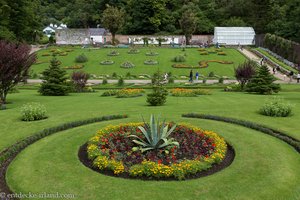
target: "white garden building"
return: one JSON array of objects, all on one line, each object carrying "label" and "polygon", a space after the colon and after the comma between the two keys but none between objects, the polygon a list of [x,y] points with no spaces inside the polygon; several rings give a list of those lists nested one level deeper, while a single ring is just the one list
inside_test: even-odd
[{"label": "white garden building", "polygon": [[214,30],[214,37],[213,42],[215,43],[227,45],[254,45],[255,43],[255,32],[253,28],[251,27],[215,27]]}]

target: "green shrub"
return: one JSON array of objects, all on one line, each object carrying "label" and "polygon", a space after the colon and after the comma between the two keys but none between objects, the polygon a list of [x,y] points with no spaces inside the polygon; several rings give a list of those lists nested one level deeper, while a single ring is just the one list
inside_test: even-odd
[{"label": "green shrub", "polygon": [[181,55],[177,55],[179,56],[174,57],[172,61],[175,62],[185,62],[186,60],[185,56]]},{"label": "green shrub", "polygon": [[47,112],[45,106],[39,103],[30,103],[23,105],[21,109],[21,119],[24,121],[34,121],[43,119],[47,118],[46,114]]},{"label": "green shrub", "polygon": [[112,78],[117,78],[117,74],[118,73],[114,72],[113,71]]},{"label": "green shrub", "polygon": [[108,84],[108,82],[106,78],[104,78],[102,82],[103,86],[104,85]]},{"label": "green shrub", "polygon": [[173,77],[170,77],[168,80],[169,85],[170,84],[173,84],[175,82]]},{"label": "green shrub", "polygon": [[132,77],[131,76],[131,73],[129,72],[127,72],[125,76],[128,78]]},{"label": "green shrub", "polygon": [[283,101],[283,99],[279,98],[273,98],[271,101],[267,102],[260,108],[259,113],[263,115],[275,117],[286,117],[291,115],[292,113],[292,105],[288,103]]},{"label": "green shrub", "polygon": [[54,57],[51,61],[51,65],[47,69],[42,72],[42,76],[41,79],[43,79],[43,82],[40,87],[38,92],[45,96],[63,96],[68,94],[70,89],[67,83],[67,79],[68,79],[66,75],[67,73],[65,70],[60,67],[60,61],[58,60]]},{"label": "green shrub", "polygon": [[103,92],[101,96],[113,96],[117,95],[118,91],[119,90],[108,90],[104,92]]},{"label": "green shrub", "polygon": [[222,77],[220,77],[218,81],[221,85],[222,84],[224,83],[224,78]]},{"label": "green shrub", "polygon": [[152,89],[154,90],[153,93],[148,94],[147,97],[147,103],[148,103],[152,106],[160,106],[164,104],[165,104],[167,98],[168,92],[166,89],[158,87],[159,88]]},{"label": "green shrub", "polygon": [[214,72],[209,72],[208,77],[214,77],[215,76]]},{"label": "green shrub", "polygon": [[124,81],[123,77],[120,77],[118,80],[117,86],[118,85],[119,86],[123,86],[124,85]]},{"label": "green shrub", "polygon": [[147,95],[147,103],[148,103],[152,106],[160,106],[166,103],[168,92],[163,86],[163,83],[164,81],[161,74],[159,70],[153,74],[152,79],[152,84],[153,92]]},{"label": "green shrub", "polygon": [[84,63],[88,61],[88,59],[85,54],[82,54],[80,55],[75,58],[75,62],[78,63]]}]

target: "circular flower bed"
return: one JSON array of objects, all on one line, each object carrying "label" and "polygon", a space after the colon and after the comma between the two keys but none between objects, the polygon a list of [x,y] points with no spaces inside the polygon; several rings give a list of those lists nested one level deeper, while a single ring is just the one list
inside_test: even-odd
[{"label": "circular flower bed", "polygon": [[121,64],[121,68],[132,68],[136,66],[132,63],[128,61],[125,62]]},{"label": "circular flower bed", "polygon": [[150,51],[152,52],[148,52],[144,55],[149,56],[155,56],[160,55],[156,52],[154,52]]},{"label": "circular flower bed", "polygon": [[119,54],[119,52],[118,52],[114,50],[112,51],[106,55],[110,56],[118,56]]},{"label": "circular flower bed", "polygon": [[148,60],[144,61],[144,64],[147,65],[157,65],[158,63],[158,61],[154,60]]},{"label": "circular flower bed", "polygon": [[[122,124],[115,126],[111,125],[98,131],[96,135],[89,140],[87,147],[88,158],[93,163],[93,167],[102,171],[111,171],[114,175],[119,176],[126,175],[132,177],[136,177],[152,179],[169,178],[175,178],[180,180],[194,175],[204,170],[208,169],[214,164],[220,163],[224,158],[227,150],[227,146],[224,140],[214,132],[201,130],[200,128],[184,124],[176,125],[169,123],[158,124],[153,125],[153,117],[149,124],[143,123],[132,123]],[[155,137],[150,137],[144,132],[152,131],[154,126],[156,131],[162,131],[157,136],[169,136],[157,141],[157,146],[150,147],[145,145],[146,141],[155,139]]]},{"label": "circular flower bed", "polygon": [[105,61],[101,61],[100,64],[103,65],[110,65],[114,64],[114,61],[110,60],[103,60]]},{"label": "circular flower bed", "polygon": [[138,54],[140,51],[137,49],[130,49],[128,52],[128,54]]}]

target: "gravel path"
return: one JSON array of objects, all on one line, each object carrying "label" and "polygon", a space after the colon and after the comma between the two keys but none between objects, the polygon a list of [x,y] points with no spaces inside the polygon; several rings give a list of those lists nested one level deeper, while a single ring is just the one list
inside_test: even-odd
[{"label": "gravel path", "polygon": [[[259,64],[260,64],[261,58],[260,58],[256,55],[254,54],[250,51],[246,49],[242,49],[244,50],[239,50],[240,52],[250,59],[258,63]],[[277,72],[273,75],[280,80],[285,83],[289,83],[290,82],[290,78],[285,75],[278,72]],[[267,65],[269,69],[271,73],[273,69],[274,68],[268,64]],[[292,82],[296,83],[296,80],[292,80]]]}]

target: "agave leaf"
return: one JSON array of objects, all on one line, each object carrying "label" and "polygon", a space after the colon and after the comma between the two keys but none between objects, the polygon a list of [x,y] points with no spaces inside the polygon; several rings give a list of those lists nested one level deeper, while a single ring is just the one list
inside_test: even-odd
[{"label": "agave leaf", "polygon": [[150,130],[150,127],[148,123],[146,123],[143,117],[142,115],[142,118],[144,123],[145,129]]},{"label": "agave leaf", "polygon": [[162,136],[162,138],[167,138],[168,126],[169,125],[167,125],[163,127]]},{"label": "agave leaf", "polygon": [[150,123],[150,128],[152,140],[153,147],[154,146],[156,145],[158,141],[157,140],[157,127],[154,116],[152,115],[151,114]]},{"label": "agave leaf", "polygon": [[145,147],[149,145],[147,144],[137,140],[132,140],[133,142],[137,144]]},{"label": "agave leaf", "polygon": [[162,143],[164,144],[159,145],[158,148],[162,148],[168,146],[169,144],[169,143],[168,139],[165,138],[161,140],[165,141]]},{"label": "agave leaf", "polygon": [[146,151],[154,149],[153,147],[148,147],[146,148],[141,148],[141,151],[142,153]]},{"label": "agave leaf", "polygon": [[179,143],[177,141],[173,141],[172,144],[179,147]]},{"label": "agave leaf", "polygon": [[166,137],[167,137],[173,132],[176,127],[176,125],[177,124],[173,125],[171,129],[167,132]]},{"label": "agave leaf", "polygon": [[149,144],[151,144],[151,138],[149,136],[149,131],[146,131],[144,127],[140,126],[138,126],[138,127],[146,138]]},{"label": "agave leaf", "polygon": [[135,135],[130,135],[127,137],[132,137],[136,138],[140,141],[146,144],[147,144],[147,142]]},{"label": "agave leaf", "polygon": [[165,124],[165,119],[161,125],[160,130],[160,138],[165,138],[165,129],[166,125]]}]

